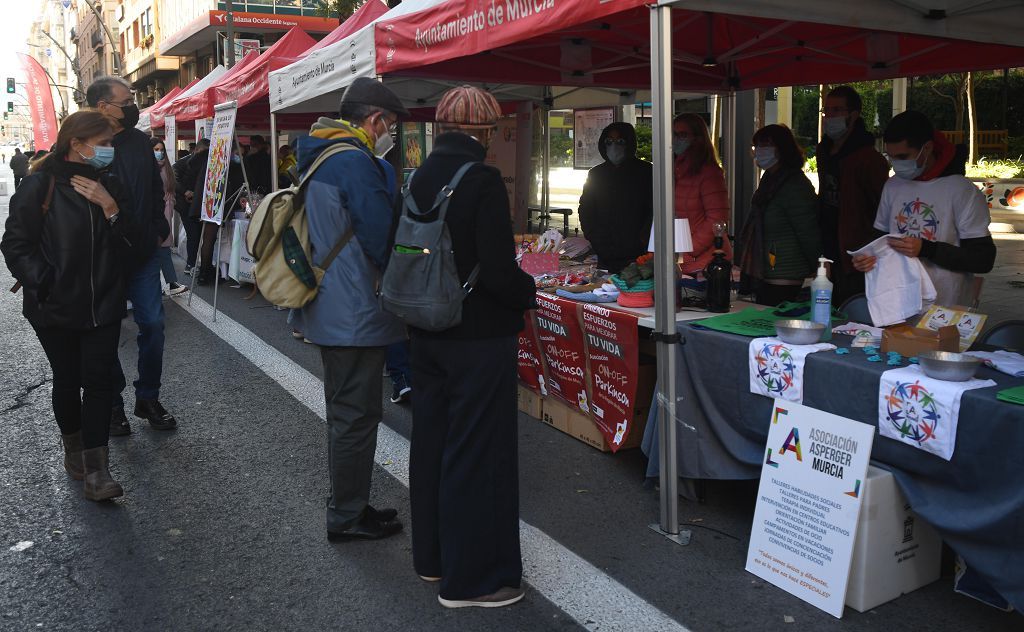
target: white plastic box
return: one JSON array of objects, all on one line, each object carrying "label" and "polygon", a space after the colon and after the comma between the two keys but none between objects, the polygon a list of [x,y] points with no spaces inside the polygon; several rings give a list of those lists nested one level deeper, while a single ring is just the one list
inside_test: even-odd
[{"label": "white plastic box", "polygon": [[935,581],[940,578],[941,539],[937,532],[914,514],[889,471],[869,465],[867,479],[862,488],[863,498],[845,603],[859,612],[864,612]]}]

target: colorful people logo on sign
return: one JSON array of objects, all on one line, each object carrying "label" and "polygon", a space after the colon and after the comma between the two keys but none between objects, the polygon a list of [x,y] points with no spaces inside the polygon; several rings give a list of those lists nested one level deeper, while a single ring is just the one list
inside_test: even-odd
[{"label": "colorful people logo on sign", "polygon": [[918,382],[897,382],[895,386],[885,398],[887,409],[887,419],[902,438],[909,438],[921,445],[935,437],[941,417],[933,394]]},{"label": "colorful people logo on sign", "polygon": [[931,206],[917,198],[913,201],[906,203],[896,217],[896,224],[898,232],[902,235],[917,237],[933,241],[936,239],[939,223],[937,215]]},{"label": "colorful people logo on sign", "polygon": [[755,357],[758,366],[757,377],[768,393],[780,396],[795,384],[795,367],[792,357],[792,350],[784,344],[774,343],[766,343],[757,353]]}]

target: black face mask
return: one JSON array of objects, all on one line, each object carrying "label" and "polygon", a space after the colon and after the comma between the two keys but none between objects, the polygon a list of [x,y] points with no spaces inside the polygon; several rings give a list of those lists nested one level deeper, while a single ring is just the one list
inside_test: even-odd
[{"label": "black face mask", "polygon": [[132,104],[130,105],[122,106],[121,108],[123,115],[121,121],[121,125],[126,129],[134,128],[137,124],[139,122],[140,112],[139,108],[137,104]]}]

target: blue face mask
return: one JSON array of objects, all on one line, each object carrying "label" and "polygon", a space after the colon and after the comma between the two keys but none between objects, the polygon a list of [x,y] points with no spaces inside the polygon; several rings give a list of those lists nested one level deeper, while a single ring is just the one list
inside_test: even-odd
[{"label": "blue face mask", "polygon": [[241,163],[241,159],[239,155],[235,154],[234,153],[231,157],[231,161],[235,164],[239,164]]},{"label": "blue face mask", "polygon": [[690,138],[674,138],[672,146],[673,154],[676,156],[681,156],[687,151],[691,144]]},{"label": "blue face mask", "polygon": [[154,156],[157,161],[163,161],[165,157],[165,155],[163,151],[154,151]]},{"label": "blue face mask", "polygon": [[115,151],[113,147],[94,146],[88,145],[94,152],[93,157],[86,157],[78,151],[79,156],[88,164],[98,169],[102,169],[108,167],[114,160]]},{"label": "blue face mask", "polygon": [[917,161],[923,150],[923,146],[914,159],[891,159],[890,162],[896,176],[908,180],[913,180],[920,176],[924,169],[923,165],[918,165]]},{"label": "blue face mask", "polygon": [[775,147],[757,147],[755,150],[755,161],[761,170],[767,170],[774,166],[778,161],[776,149]]}]

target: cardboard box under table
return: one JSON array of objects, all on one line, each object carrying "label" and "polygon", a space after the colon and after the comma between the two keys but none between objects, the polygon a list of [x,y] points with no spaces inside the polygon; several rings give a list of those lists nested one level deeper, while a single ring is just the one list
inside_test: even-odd
[{"label": "cardboard box under table", "polygon": [[[611,448],[591,418],[585,413],[554,396],[543,397],[541,421],[603,452],[610,452]],[[641,443],[649,414],[656,378],[656,366],[652,364],[642,364],[639,368],[639,377],[635,402],[629,433],[618,450],[637,448]]]},{"label": "cardboard box under table", "polygon": [[894,477],[889,471],[870,465],[863,490],[863,502],[859,518],[845,604],[860,612],[864,612],[935,581],[940,578],[941,539],[934,529],[916,516],[898,488]]}]

